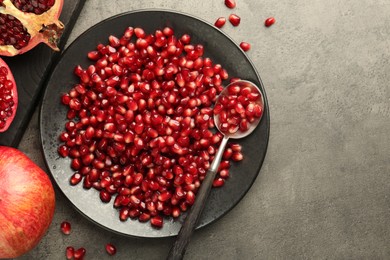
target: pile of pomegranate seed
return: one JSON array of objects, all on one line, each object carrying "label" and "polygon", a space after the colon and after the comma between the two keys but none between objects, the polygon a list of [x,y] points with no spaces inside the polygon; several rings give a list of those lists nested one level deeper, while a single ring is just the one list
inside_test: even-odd
[{"label": "pile of pomegranate seed", "polygon": [[[222,134],[215,131],[213,117],[213,105],[217,96],[224,89],[222,82],[228,79],[228,74],[220,64],[216,64],[209,58],[203,57],[204,47],[199,44],[191,44],[191,36],[187,34],[176,37],[172,28],[167,27],[148,35],[142,28],[128,27],[121,37],[110,36],[107,45],[99,44],[96,50],[89,52],[88,57],[95,63],[84,69],[77,65],[74,72],[79,78],[79,83],[74,85],[70,91],[62,96],[62,103],[69,107],[65,129],[59,138],[63,143],[58,149],[60,156],[72,158],[71,167],[75,172],[70,179],[71,186],[81,183],[85,189],[93,188],[99,191],[101,201],[105,203],[113,202],[114,207],[119,210],[119,218],[123,221],[133,217],[142,222],[149,221],[155,228],[163,227],[163,215],[177,217],[194,203],[196,194],[222,139]],[[243,158],[240,150],[235,156],[222,161],[219,171],[224,173],[217,176],[214,186],[219,188],[229,176],[230,159],[238,161]]]},{"label": "pile of pomegranate seed", "polygon": [[0,129],[4,128],[6,124],[8,118],[12,116],[13,112],[13,107],[15,104],[13,94],[12,92],[14,87],[14,83],[10,80],[8,78],[10,72],[8,70],[5,66],[0,66]]},{"label": "pile of pomegranate seed", "polygon": [[261,117],[263,112],[261,95],[256,89],[249,86],[241,87],[236,84],[232,84],[228,86],[226,95],[220,95],[214,109],[214,114],[217,115],[218,123],[218,127],[220,131],[226,134],[233,134],[239,131],[244,132],[248,130],[250,126],[250,124]]}]

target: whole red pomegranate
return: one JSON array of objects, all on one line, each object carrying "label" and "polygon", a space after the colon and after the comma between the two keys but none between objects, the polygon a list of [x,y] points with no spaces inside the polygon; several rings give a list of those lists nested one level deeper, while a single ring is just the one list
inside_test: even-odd
[{"label": "whole red pomegranate", "polygon": [[50,180],[44,171],[40,168],[24,154],[20,151],[16,149],[8,147],[0,146],[0,248],[0,258],[12,258],[17,257],[27,252],[36,246],[43,236],[51,223],[55,208],[55,194]]},{"label": "whole red pomegranate", "polygon": [[5,131],[8,129],[14,118],[16,113],[18,103],[17,88],[14,78],[9,68],[5,62],[0,58],[0,133]]},{"label": "whole red pomegranate", "polygon": [[53,49],[58,51],[57,43],[63,31],[64,26],[58,19],[62,10],[63,0],[0,0],[0,55],[5,56],[12,56],[24,53],[32,49],[38,44],[42,42],[48,45]]}]

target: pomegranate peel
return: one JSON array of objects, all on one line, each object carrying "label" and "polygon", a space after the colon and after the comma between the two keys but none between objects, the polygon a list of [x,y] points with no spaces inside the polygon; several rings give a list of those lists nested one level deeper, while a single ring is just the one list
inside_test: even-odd
[{"label": "pomegranate peel", "polygon": [[7,64],[0,57],[0,133],[4,132],[8,129],[12,122],[15,116],[18,104],[17,89],[15,81],[11,71]]},{"label": "pomegranate peel", "polygon": [[0,22],[6,23],[2,20],[12,17],[12,20],[17,19],[23,27],[27,36],[26,35],[28,41],[21,46],[17,48],[12,44],[6,44],[4,39],[0,38],[0,55],[5,56],[13,56],[24,53],[30,50],[40,43],[43,42],[54,50],[59,51],[57,43],[63,33],[64,25],[58,19],[62,10],[63,4],[63,0],[56,0],[53,6],[46,11],[38,15],[34,13],[25,12],[20,10],[9,0],[3,0],[0,7],[0,12],[2,15]]}]

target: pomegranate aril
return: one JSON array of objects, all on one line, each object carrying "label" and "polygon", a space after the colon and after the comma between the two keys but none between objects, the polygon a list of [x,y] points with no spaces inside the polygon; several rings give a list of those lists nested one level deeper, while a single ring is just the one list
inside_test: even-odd
[{"label": "pomegranate aril", "polygon": [[80,173],[76,172],[71,176],[70,180],[70,184],[72,185],[76,185],[81,182],[82,178],[82,175]]},{"label": "pomegranate aril", "polygon": [[242,119],[239,124],[239,130],[243,132],[247,131],[249,128],[249,123],[246,119]]},{"label": "pomegranate aril", "polygon": [[170,199],[172,195],[168,192],[165,192],[163,193],[158,196],[158,200],[164,202]]},{"label": "pomegranate aril", "polygon": [[165,27],[163,30],[163,34],[168,37],[173,35],[174,33],[173,29],[169,27]]},{"label": "pomegranate aril", "polygon": [[235,152],[231,155],[233,156],[231,157],[233,161],[237,162],[243,160],[243,155],[239,152]]},{"label": "pomegranate aril", "polygon": [[129,215],[129,208],[125,207],[123,207],[120,209],[119,216],[120,220],[122,221],[126,221],[128,219]]},{"label": "pomegranate aril", "polygon": [[111,201],[111,194],[105,190],[101,190],[100,193],[100,198],[102,202],[107,203]]},{"label": "pomegranate aril", "polygon": [[221,178],[218,178],[214,180],[212,185],[214,186],[212,187],[220,187],[224,185],[225,181],[225,180]]},{"label": "pomegranate aril", "polygon": [[231,9],[235,8],[236,7],[236,3],[235,0],[225,0],[225,3],[226,7],[230,8]]},{"label": "pomegranate aril", "polygon": [[156,217],[152,217],[150,220],[151,225],[157,228],[161,228],[163,225],[163,218],[160,216],[155,216]]},{"label": "pomegranate aril", "polygon": [[143,214],[140,214],[138,219],[139,219],[140,222],[145,222],[149,221],[151,217],[150,214],[146,213],[141,213]]},{"label": "pomegranate aril", "polygon": [[250,50],[251,46],[249,43],[245,42],[241,42],[240,45],[241,49],[246,52]]},{"label": "pomegranate aril", "polygon": [[84,248],[81,248],[77,249],[74,253],[74,258],[75,260],[79,259],[83,259],[86,254],[86,249]]},{"label": "pomegranate aril", "polygon": [[229,19],[230,23],[234,26],[238,26],[240,23],[241,19],[238,15],[234,14],[230,14],[232,15],[229,15]]},{"label": "pomegranate aril", "polygon": [[68,235],[70,234],[71,230],[71,224],[67,221],[63,221],[60,226],[60,228],[63,234]]},{"label": "pomegranate aril", "polygon": [[274,17],[270,17],[266,19],[264,23],[265,26],[268,27],[272,26],[276,21]]},{"label": "pomegranate aril", "polygon": [[74,247],[70,246],[69,245],[66,249],[66,259],[70,260],[74,258]]},{"label": "pomegranate aril", "polygon": [[116,251],[116,247],[111,243],[107,243],[109,244],[106,244],[105,248],[107,253],[112,256],[113,255],[115,255],[117,250]]},{"label": "pomegranate aril", "polygon": [[227,179],[229,176],[229,170],[227,169],[223,169],[219,172],[219,176],[224,179]]},{"label": "pomegranate aril", "polygon": [[69,154],[69,148],[65,145],[61,145],[58,149],[58,151],[59,155],[63,157],[67,157]]}]

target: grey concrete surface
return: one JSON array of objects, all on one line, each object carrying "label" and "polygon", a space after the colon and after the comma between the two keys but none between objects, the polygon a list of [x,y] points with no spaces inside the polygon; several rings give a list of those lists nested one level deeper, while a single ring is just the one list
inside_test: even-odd
[{"label": "grey concrete surface", "polygon": [[[261,74],[267,92],[271,114],[271,131],[269,147],[265,162],[258,178],[246,197],[229,213],[219,221],[195,233],[185,259],[390,259],[390,140],[389,136],[390,130],[390,2],[386,0],[366,0],[358,1],[344,0],[315,1],[301,0],[291,1],[237,0],[237,8],[232,11],[226,8],[221,1],[179,1],[163,0],[141,1],[110,1],[88,0],[71,36],[70,42],[88,28],[103,19],[125,11],[146,8],[164,8],[183,11],[213,22],[220,16],[228,16],[233,11],[242,17],[241,25],[235,29],[228,23],[223,30],[238,42],[244,40],[252,43],[252,49],[248,54]],[[65,249],[69,244],[77,247],[84,246],[87,250],[87,259],[164,259],[174,239],[147,240],[122,237],[101,229],[83,218],[57,189],[57,205],[54,220],[48,233],[35,249],[19,259],[65,259]],[[38,117],[36,112],[19,147],[44,168],[38,137]],[[73,225],[73,233],[69,236],[62,235],[58,228],[62,220],[69,220]],[[108,257],[103,248],[108,241],[117,245],[118,252],[115,258]],[[271,28],[264,28],[263,21],[269,16],[275,16],[278,22]]]}]

